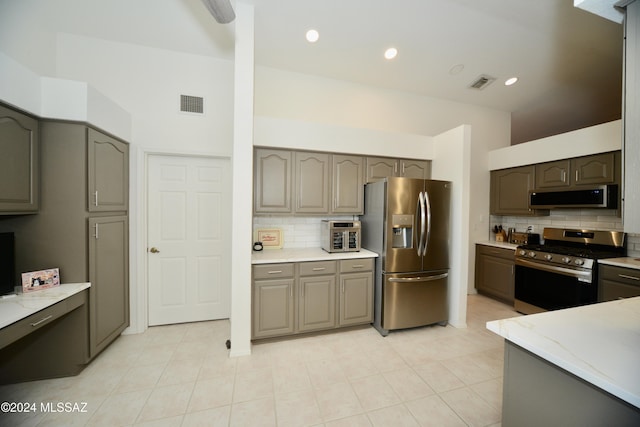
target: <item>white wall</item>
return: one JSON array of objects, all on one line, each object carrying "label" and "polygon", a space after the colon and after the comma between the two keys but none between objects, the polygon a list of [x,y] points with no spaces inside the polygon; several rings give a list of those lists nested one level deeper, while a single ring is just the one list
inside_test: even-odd
[{"label": "white wall", "polygon": [[434,137],[434,160],[432,164],[432,179],[452,181],[450,227],[450,272],[448,301],[449,299],[449,323],[456,327],[466,327],[466,296],[468,292],[468,281],[473,278],[471,274],[473,263],[470,250],[474,245],[470,238],[470,209],[472,189],[471,174],[471,127],[466,124]]}]

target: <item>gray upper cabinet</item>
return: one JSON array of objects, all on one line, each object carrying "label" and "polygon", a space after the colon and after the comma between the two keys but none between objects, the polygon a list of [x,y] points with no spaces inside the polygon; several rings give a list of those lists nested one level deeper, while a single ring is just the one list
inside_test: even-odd
[{"label": "gray upper cabinet", "polygon": [[88,175],[88,211],[93,212],[116,211],[128,211],[128,186],[129,156],[128,145],[89,127],[87,131]]},{"label": "gray upper cabinet", "polygon": [[308,213],[329,214],[330,166],[329,154],[308,152],[294,152],[295,162],[295,213]]},{"label": "gray upper cabinet", "polygon": [[[89,354],[92,359],[120,334],[129,323],[128,236],[128,214],[126,210],[104,212],[90,212],[92,204],[86,200],[90,193],[89,160],[96,157],[88,153],[96,146],[87,138],[90,128],[83,124],[42,120],[40,124],[41,140],[41,202],[38,214],[19,216],[0,221],[0,231],[13,230],[16,236],[16,270],[22,272],[54,267],[59,268],[61,281],[66,283],[91,282],[89,293],[88,328]],[[121,183],[128,187],[127,159],[128,145],[124,142],[115,140],[106,144],[109,148],[106,155],[107,160],[118,159],[110,173],[103,170],[100,177]],[[117,155],[112,156],[114,146],[118,146]],[[105,146],[100,145],[99,152]]]},{"label": "gray upper cabinet", "polygon": [[530,216],[543,214],[549,211],[534,210],[529,208],[529,191],[533,190],[535,185],[535,165],[491,171],[491,191],[490,208],[491,214],[498,215],[513,215]]},{"label": "gray upper cabinet", "polygon": [[397,176],[398,166],[398,159],[390,158],[366,157],[366,182],[368,183],[375,182],[387,177]]},{"label": "gray upper cabinet", "polygon": [[429,179],[431,176],[431,161],[411,160],[401,159],[399,169],[399,176],[408,178]]},{"label": "gray upper cabinet", "polygon": [[33,213],[38,211],[39,203],[39,124],[37,119],[0,105],[0,214]]},{"label": "gray upper cabinet", "polygon": [[254,209],[255,213],[292,213],[291,195],[292,169],[293,152],[284,150],[256,149],[254,159],[255,170],[254,171]]},{"label": "gray upper cabinet", "polygon": [[570,185],[571,170],[570,167],[570,159],[538,164],[535,166],[536,188],[540,189],[544,188],[559,187],[566,187]]},{"label": "gray upper cabinet", "polygon": [[424,160],[415,160],[388,158],[371,157],[366,157],[366,183],[378,181],[386,177],[401,177],[427,179],[431,178],[431,162]]},{"label": "gray upper cabinet", "polygon": [[356,156],[332,155],[332,195],[333,197],[331,213],[358,214],[363,213],[364,203],[364,158]]},{"label": "gray upper cabinet", "polygon": [[616,182],[616,168],[616,158],[616,151],[606,153],[576,158],[571,160],[574,171],[573,176],[575,186],[598,184],[610,184]]},{"label": "gray upper cabinet", "polygon": [[620,155],[616,152],[605,153],[550,162],[535,165],[536,183],[536,189],[561,188],[570,189],[575,188],[579,188],[584,185],[594,185],[611,184],[619,182],[620,168]]}]

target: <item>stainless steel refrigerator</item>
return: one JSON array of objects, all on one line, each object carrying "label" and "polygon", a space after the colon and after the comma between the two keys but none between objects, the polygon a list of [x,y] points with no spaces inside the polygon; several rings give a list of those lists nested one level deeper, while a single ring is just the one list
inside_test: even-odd
[{"label": "stainless steel refrigerator", "polygon": [[449,272],[449,244],[450,200],[451,182],[444,181],[391,177],[365,186],[365,214],[361,217],[362,229],[362,247],[378,253],[376,261],[374,307],[374,326],[384,337],[392,330],[409,328],[437,323],[445,326],[448,319],[447,293]]}]

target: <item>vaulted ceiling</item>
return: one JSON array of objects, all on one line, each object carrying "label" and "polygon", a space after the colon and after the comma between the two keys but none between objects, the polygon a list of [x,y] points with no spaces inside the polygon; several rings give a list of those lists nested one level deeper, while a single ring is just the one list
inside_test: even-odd
[{"label": "vaulted ceiling", "polygon": [[[256,64],[432,97],[484,106],[512,113],[512,143],[517,143],[620,118],[621,108],[622,56],[623,29],[621,25],[573,7],[573,0],[231,0],[234,4],[241,1],[255,5]],[[14,19],[28,19],[44,29],[204,55],[233,58],[234,24],[218,25],[200,0],[19,0],[0,0],[0,15],[29,11],[28,17],[18,16]],[[481,90],[470,89],[469,85],[481,75],[495,77],[495,81]],[[317,29],[321,38],[311,45],[303,37],[309,28]],[[398,48],[398,56],[391,61],[383,60],[383,52],[389,45]],[[514,75],[520,80],[509,88],[502,83]],[[29,10],[22,2],[35,5]]]}]

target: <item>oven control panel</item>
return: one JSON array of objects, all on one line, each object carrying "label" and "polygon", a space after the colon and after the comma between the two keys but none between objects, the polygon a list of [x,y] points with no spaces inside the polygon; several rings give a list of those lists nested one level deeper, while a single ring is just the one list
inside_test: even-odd
[{"label": "oven control panel", "polygon": [[593,267],[594,260],[589,258],[584,258],[559,254],[537,251],[531,251],[523,249],[518,249],[516,253],[518,257],[529,259],[536,262],[553,264],[558,265],[563,265],[569,267],[589,269]]}]

